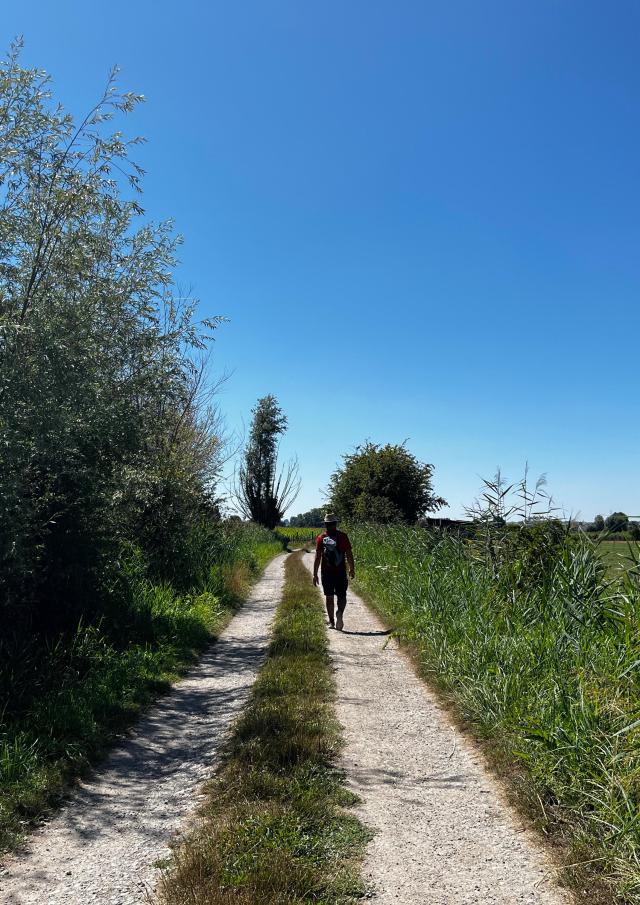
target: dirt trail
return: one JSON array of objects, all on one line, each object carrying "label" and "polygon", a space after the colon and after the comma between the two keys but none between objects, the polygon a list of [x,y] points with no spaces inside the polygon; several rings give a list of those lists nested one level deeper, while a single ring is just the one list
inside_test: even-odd
[{"label": "dirt trail", "polygon": [[210,647],[197,666],[139,722],[134,735],[110,755],[100,771],[80,786],[64,809],[46,826],[33,835],[24,851],[0,867],[0,901],[5,905],[132,905],[145,902],[159,875],[158,863],[169,856],[169,845],[198,803],[198,788],[210,776],[225,733],[243,705],[266,650],[271,620],[282,593],[284,556],[279,556],[269,565],[246,603],[215,644]]},{"label": "dirt trail", "polygon": [[[329,631],[330,645],[338,687],[338,716],[345,729],[344,765],[351,788],[363,799],[358,814],[377,833],[368,847],[364,874],[375,890],[374,901],[380,905],[523,905],[567,905],[572,899],[555,885],[553,866],[509,808],[498,785],[483,768],[479,754],[453,726],[426,685],[417,676],[394,640],[389,641],[382,625],[358,597],[350,592],[343,632]],[[313,556],[305,556],[306,565],[312,569]]]}]

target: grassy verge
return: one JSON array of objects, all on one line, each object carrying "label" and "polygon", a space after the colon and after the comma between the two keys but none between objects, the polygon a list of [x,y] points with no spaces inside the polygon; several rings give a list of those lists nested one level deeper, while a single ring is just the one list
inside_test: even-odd
[{"label": "grassy verge", "polygon": [[189,593],[178,593],[170,586],[153,584],[130,565],[124,572],[113,609],[98,624],[79,626],[73,636],[63,635],[38,644],[30,639],[12,640],[8,632],[2,640],[0,664],[0,850],[13,847],[28,829],[59,801],[70,779],[82,773],[132,721],[196,659],[198,654],[227,622],[266,562],[283,548],[270,532],[245,527],[226,534],[203,582]]},{"label": "grassy verge", "polygon": [[287,559],[285,591],[277,614],[267,662],[259,673],[250,701],[233,734],[223,764],[209,790],[201,827],[176,851],[175,864],[162,883],[161,894],[163,905],[265,905],[295,905],[305,903],[349,905],[365,893],[354,866],[368,836],[360,823],[346,809],[355,799],[343,786],[341,775],[334,763],[340,744],[340,731],[332,709],[335,692],[320,600],[297,553]]},{"label": "grassy verge", "polygon": [[420,529],[366,527],[350,531],[357,554],[359,588],[413,652],[424,676],[438,689],[460,723],[473,731],[510,791],[513,802],[534,821],[554,845],[566,881],[587,903],[640,902],[640,868],[637,854],[640,849],[640,707],[640,585],[637,572],[610,575],[591,544],[578,540],[550,554],[541,572],[523,572],[527,563],[513,558],[498,572],[464,541],[434,536]]}]

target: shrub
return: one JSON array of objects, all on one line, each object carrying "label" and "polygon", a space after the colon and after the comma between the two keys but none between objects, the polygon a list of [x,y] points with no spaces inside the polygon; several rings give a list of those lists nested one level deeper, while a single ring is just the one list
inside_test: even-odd
[{"label": "shrub", "polygon": [[331,477],[329,489],[330,505],[342,518],[357,522],[366,521],[386,523],[401,521],[413,523],[420,517],[445,505],[446,501],[434,495],[432,485],[433,466],[421,463],[402,445],[387,444],[383,446],[367,442],[353,453],[343,457],[343,465],[337,469]]}]

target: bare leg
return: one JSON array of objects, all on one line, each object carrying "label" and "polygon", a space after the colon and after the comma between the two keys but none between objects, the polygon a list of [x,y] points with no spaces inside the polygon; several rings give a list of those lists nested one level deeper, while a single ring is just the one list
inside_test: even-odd
[{"label": "bare leg", "polygon": [[334,595],[326,595],[326,608],[329,621],[332,626],[334,625]]},{"label": "bare leg", "polygon": [[337,597],[337,608],[338,612],[337,614],[336,627],[340,630],[342,630],[343,624],[343,613],[346,606],[347,601],[346,594]]}]

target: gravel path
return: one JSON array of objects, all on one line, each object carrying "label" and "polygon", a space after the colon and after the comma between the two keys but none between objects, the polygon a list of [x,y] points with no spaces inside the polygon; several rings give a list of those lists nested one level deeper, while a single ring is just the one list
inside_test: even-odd
[{"label": "gravel path", "polygon": [[271,620],[282,593],[284,555],[270,563],[248,600],[215,644],[210,647],[196,667],[147,713],[136,727],[135,734],[109,756],[99,772],[82,784],[67,805],[47,825],[33,835],[24,851],[0,868],[0,901],[5,905],[132,905],[145,902],[159,875],[158,862],[170,856],[169,842],[177,835],[197,805],[199,788],[210,775],[226,731],[244,703],[266,650]]},{"label": "gravel path", "polygon": [[[567,905],[572,899],[555,885],[553,866],[510,809],[497,784],[484,769],[480,755],[453,726],[426,685],[417,676],[394,640],[389,641],[383,626],[359,598],[350,591],[343,632],[329,631],[330,645],[338,687],[338,716],[345,729],[344,767],[351,787],[362,799],[358,815],[377,833],[368,848],[363,871],[375,890],[374,901],[379,905],[551,905]],[[306,565],[312,569],[313,555],[305,556]]]}]

